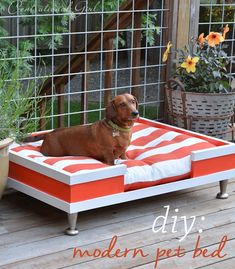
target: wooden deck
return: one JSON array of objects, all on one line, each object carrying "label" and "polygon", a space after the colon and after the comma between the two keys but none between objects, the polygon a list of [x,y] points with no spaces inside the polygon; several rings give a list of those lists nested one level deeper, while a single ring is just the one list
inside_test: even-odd
[{"label": "wooden deck", "polygon": [[[67,225],[66,214],[41,202],[20,193],[13,193],[6,195],[0,203],[0,268],[15,268],[30,269],[34,268],[51,269],[59,268],[100,269],[116,268],[120,269],[129,268],[147,269],[154,268],[157,250],[168,249],[175,249],[180,245],[184,250],[184,257],[161,258],[156,268],[163,269],[190,269],[194,268],[213,269],[221,268],[228,269],[235,269],[235,180],[229,183],[228,189],[230,196],[228,200],[219,200],[214,198],[219,189],[217,184],[209,185],[184,191],[180,191],[147,199],[80,213],[78,225],[81,234],[75,237],[68,237],[61,233]],[[123,251],[136,248],[141,249],[146,256],[137,255],[134,259],[131,251],[124,257],[117,258],[77,256],[73,258],[74,248],[91,251],[97,249],[106,250],[114,234],[118,237],[117,242],[113,249],[112,254],[119,248]],[[202,229],[200,247],[207,248],[209,254],[218,248],[220,240],[227,235],[228,240],[219,255],[227,255],[223,258],[214,257],[206,258],[201,257],[193,258],[193,254],[200,229]],[[170,204],[170,209],[166,227],[167,233],[159,232],[155,234],[152,231],[152,225],[156,217],[160,215],[165,215],[166,210],[163,208]],[[181,216],[186,216],[189,221],[191,216],[197,216],[193,229],[183,242],[178,241],[184,234],[184,223]],[[178,233],[172,233],[173,214],[178,216],[175,228]],[[177,207],[179,212],[174,212]],[[205,220],[200,219],[205,215]],[[188,221],[188,227],[192,222]]]}]

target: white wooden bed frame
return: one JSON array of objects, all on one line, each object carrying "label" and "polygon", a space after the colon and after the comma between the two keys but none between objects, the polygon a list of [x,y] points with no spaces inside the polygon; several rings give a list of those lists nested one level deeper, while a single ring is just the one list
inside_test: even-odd
[{"label": "white wooden bed frame", "polygon": [[[221,169],[217,167],[217,170],[222,170],[206,174],[192,177],[190,178],[160,185],[108,195],[78,202],[70,203],[64,201],[37,189],[27,185],[13,178],[9,177],[8,186],[37,199],[68,213],[69,228],[64,232],[68,235],[75,235],[79,233],[76,227],[78,213],[83,211],[135,200],[158,195],[186,189],[203,185],[215,182],[220,182],[220,191],[217,195],[217,198],[222,199],[228,198],[228,195],[226,191],[228,180],[235,177],[235,160],[234,165],[230,164],[231,167],[226,167],[226,164],[221,163]],[[165,124],[144,119],[140,119],[140,121],[150,125],[168,129],[204,139],[211,142],[220,143],[220,146],[213,148],[202,150],[192,152],[191,157],[192,164],[202,161],[211,161],[221,159],[222,162],[224,157],[235,157],[235,145],[229,142],[188,131]],[[12,152],[10,152],[10,162],[17,163],[25,167],[29,166],[33,169],[40,170],[41,173],[49,174],[55,178],[59,175],[57,171],[52,171],[46,166],[42,169],[37,167],[35,163],[27,157],[23,158]],[[71,180],[65,172],[63,176],[59,180],[67,184],[79,184],[82,182],[91,182],[99,180],[92,172],[86,175],[82,179],[81,177]],[[124,176],[126,169],[124,165],[119,165],[113,168],[104,169],[103,175],[98,177],[104,178],[109,177],[110,170],[112,172],[112,176]]]}]

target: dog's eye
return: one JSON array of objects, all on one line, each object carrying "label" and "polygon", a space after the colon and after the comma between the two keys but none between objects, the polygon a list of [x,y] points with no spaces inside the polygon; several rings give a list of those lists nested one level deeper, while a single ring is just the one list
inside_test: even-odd
[{"label": "dog's eye", "polygon": [[131,103],[134,104],[137,102],[135,100],[131,100]]},{"label": "dog's eye", "polygon": [[125,107],[127,105],[124,103],[120,103],[119,106],[121,107]]}]

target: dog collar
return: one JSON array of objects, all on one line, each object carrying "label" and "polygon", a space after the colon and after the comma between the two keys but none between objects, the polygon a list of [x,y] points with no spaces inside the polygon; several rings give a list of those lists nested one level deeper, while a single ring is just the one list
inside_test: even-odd
[{"label": "dog collar", "polygon": [[110,120],[108,120],[108,125],[109,125],[116,131],[124,132],[128,133],[131,132],[131,128],[123,128],[117,125]]}]

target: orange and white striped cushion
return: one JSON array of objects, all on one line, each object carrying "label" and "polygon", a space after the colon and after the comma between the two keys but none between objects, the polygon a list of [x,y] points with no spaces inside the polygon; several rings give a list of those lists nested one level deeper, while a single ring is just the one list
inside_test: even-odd
[{"label": "orange and white striped cushion", "polygon": [[[133,132],[131,144],[127,151],[128,160],[116,160],[116,164],[125,164],[127,167],[127,172],[125,175],[125,182],[126,190],[136,188],[148,186],[185,178],[189,175],[191,168],[191,161],[190,157],[192,151],[208,148],[215,147],[215,146],[201,139],[193,137],[172,131],[153,127],[140,123],[136,123],[133,128]],[[41,164],[46,164],[60,171],[65,171],[72,174],[75,173],[84,173],[91,170],[99,170],[109,166],[94,159],[82,156],[50,157],[43,156],[40,152],[40,146],[42,141],[37,142],[11,148],[17,155],[31,158]]]},{"label": "orange and white striped cushion", "polygon": [[128,160],[118,160],[117,163],[121,163],[127,165],[127,172],[125,176],[125,188],[126,190],[149,186],[159,184],[170,182],[189,177],[191,169],[191,152],[197,150],[215,147],[215,146],[201,139],[193,137],[176,132],[164,129],[151,127],[141,123],[136,123],[133,129],[132,141],[127,151]]}]

